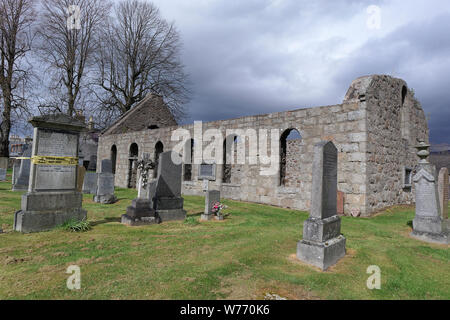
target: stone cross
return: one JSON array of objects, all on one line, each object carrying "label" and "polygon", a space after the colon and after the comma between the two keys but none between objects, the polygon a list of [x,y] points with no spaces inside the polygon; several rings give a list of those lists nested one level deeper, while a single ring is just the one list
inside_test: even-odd
[{"label": "stone cross", "polygon": [[207,192],[209,189],[209,180],[205,179],[204,179],[202,183],[202,186],[203,192]]},{"label": "stone cross", "polygon": [[445,167],[440,169],[438,180],[438,185],[439,201],[441,209],[441,214],[443,220],[448,219],[448,214],[449,192],[449,173],[448,169]]},{"label": "stone cross", "polygon": [[325,270],[345,256],[345,249],[346,239],[340,234],[341,220],[337,213],[337,163],[338,159],[336,146],[330,141],[322,141],[314,146],[314,153],[312,179],[312,192],[310,216],[305,222],[303,228],[303,240],[298,243],[297,250],[297,257],[303,261]]}]

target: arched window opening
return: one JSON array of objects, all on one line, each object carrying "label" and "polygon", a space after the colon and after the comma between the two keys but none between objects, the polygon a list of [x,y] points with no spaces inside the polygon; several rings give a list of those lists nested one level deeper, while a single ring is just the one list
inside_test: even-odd
[{"label": "arched window opening", "polygon": [[194,141],[195,140],[191,139],[186,142],[185,151],[184,149],[185,154],[184,165],[184,181],[192,181],[192,171],[193,165],[192,167],[194,152]]},{"label": "arched window opening", "polygon": [[227,137],[224,141],[223,146],[223,155],[222,178],[222,182],[225,183],[231,183],[232,173],[232,165],[235,161],[234,162],[235,155],[237,151],[237,146],[238,138],[236,135],[232,135]]},{"label": "arched window opening", "polygon": [[117,153],[117,149],[116,145],[113,145],[111,148],[111,155],[112,169],[112,173],[115,174],[116,172]]},{"label": "arched window opening", "polygon": [[295,167],[295,163],[294,155],[298,155],[301,142],[301,136],[299,132],[295,128],[291,128],[284,131],[280,138],[280,173],[279,182],[280,186],[288,186],[292,185],[296,181],[290,181],[295,175],[295,171],[299,171],[297,170],[300,169]]},{"label": "arched window opening", "polygon": [[154,172],[154,178],[157,178],[157,175],[159,163],[159,158],[160,154],[164,152],[164,147],[161,141],[158,141],[155,146],[155,157],[154,161],[155,165]]},{"label": "arched window opening", "polygon": [[129,152],[129,163],[128,184],[128,188],[136,188],[137,174],[137,163],[139,151],[138,145],[136,143],[132,143],[130,147]]},{"label": "arched window opening", "polygon": [[401,115],[401,132],[402,138],[408,141],[409,141],[410,137],[410,123],[409,108],[408,101],[406,100],[408,92],[407,86],[403,86],[402,89],[402,97],[401,112],[400,117]]}]

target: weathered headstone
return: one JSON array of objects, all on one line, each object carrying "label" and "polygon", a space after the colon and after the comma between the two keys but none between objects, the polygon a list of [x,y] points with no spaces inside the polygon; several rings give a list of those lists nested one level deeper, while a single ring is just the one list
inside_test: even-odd
[{"label": "weathered headstone", "polygon": [[85,194],[96,194],[97,189],[97,185],[98,175],[96,172],[86,172],[84,178],[82,192]]},{"label": "weathered headstone", "polygon": [[153,203],[152,199],[156,189],[156,180],[152,181],[147,181],[150,176],[150,171],[155,167],[148,154],[144,154],[143,159],[138,162],[139,174],[140,172],[138,187],[138,197],[132,200],[131,204],[127,209],[127,213],[122,216],[121,220],[123,224],[131,226],[147,225],[150,224],[160,223],[161,221],[157,215],[155,210],[153,207]]},{"label": "weathered headstone", "polygon": [[210,220],[215,218],[217,216],[212,211],[214,204],[220,202],[220,191],[216,190],[210,190],[212,191],[207,191],[205,197],[205,207],[204,214],[202,214],[201,219],[202,220]]},{"label": "weathered headstone", "polygon": [[82,194],[77,190],[78,152],[79,135],[84,128],[84,123],[63,114],[34,117],[30,121],[34,128],[34,134],[29,188],[28,193],[22,195],[22,210],[16,212],[14,222],[14,230],[26,233],[49,230],[70,220],[81,220],[86,219],[87,212],[82,209]]},{"label": "weathered headstone", "polygon": [[419,150],[418,155],[421,159],[417,168],[417,172],[413,178],[415,189],[416,206],[415,217],[413,221],[413,229],[411,236],[427,242],[441,243],[448,244],[449,237],[446,223],[442,220],[438,193],[436,167],[427,161],[429,154],[429,145],[422,140],[416,148]]},{"label": "weathered headstone", "polygon": [[449,173],[448,169],[444,167],[440,170],[438,179],[438,183],[439,201],[441,209],[441,216],[443,220],[448,219],[448,215],[449,193]]},{"label": "weathered headstone", "polygon": [[96,171],[97,169],[97,156],[95,155],[91,155],[90,159],[89,160],[88,171]]},{"label": "weathered headstone", "polygon": [[15,185],[19,175],[21,161],[16,159],[15,159],[13,163],[12,181],[12,185],[14,186]]},{"label": "weathered headstone", "polygon": [[7,177],[7,169],[3,168],[0,168],[0,181],[6,181]]},{"label": "weathered headstone", "polygon": [[101,161],[101,168],[100,173],[112,173],[112,161],[109,159],[105,159]]},{"label": "weathered headstone", "polygon": [[28,191],[29,187],[30,175],[31,162],[32,150],[32,146],[30,145],[25,145],[23,153],[21,157],[20,168],[18,173],[18,177],[17,177],[12,189],[14,191]]},{"label": "weathered headstone", "polygon": [[186,217],[186,212],[183,208],[184,199],[181,196],[182,172],[181,156],[178,154],[170,151],[160,154],[158,169],[158,173],[153,204],[157,214],[160,218],[162,222],[174,220],[184,220]]},{"label": "weathered headstone", "polygon": [[9,168],[8,167],[9,158],[5,157],[0,157],[0,168],[5,169]]},{"label": "weathered headstone", "polygon": [[81,165],[81,166],[79,165],[78,171],[77,186],[77,190],[80,192],[82,192],[84,181],[84,177],[86,173],[86,171],[85,167]]},{"label": "weathered headstone", "polygon": [[310,217],[305,221],[303,229],[303,240],[298,243],[297,250],[297,257],[304,262],[311,264],[324,270],[337,263],[338,260],[345,256],[346,248],[345,250],[346,239],[340,234],[341,224],[341,220],[337,213],[337,150],[335,146],[332,142],[323,141],[315,145],[314,149],[314,153],[312,181],[312,196],[310,213]]}]

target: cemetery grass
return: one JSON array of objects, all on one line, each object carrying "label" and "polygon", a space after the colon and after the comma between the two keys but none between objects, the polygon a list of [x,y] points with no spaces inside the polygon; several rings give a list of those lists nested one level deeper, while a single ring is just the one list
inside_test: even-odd
[{"label": "cemetery grass", "polygon": [[[295,260],[296,246],[301,237],[302,226],[309,213],[260,205],[225,200],[230,215],[222,222],[198,222],[204,205],[204,197],[185,196],[185,207],[190,218],[188,222],[168,222],[163,224],[132,228],[120,224],[120,217],[137,193],[133,190],[117,189],[118,203],[111,205],[94,204],[91,195],[85,195],[83,206],[88,212],[91,229],[82,233],[69,232],[61,228],[39,234],[22,234],[12,231],[14,211],[20,208],[21,192],[10,192],[11,182],[0,182],[0,223],[6,233],[0,235],[0,299],[264,299],[267,294],[275,294],[288,299],[450,299],[450,250],[447,246],[424,243],[409,237],[414,211],[413,207],[399,207],[388,210],[370,218],[343,218],[342,231],[347,240],[347,256],[326,273]],[[66,288],[67,268],[70,264],[81,267],[81,290],[71,291]],[[369,275],[366,271],[369,265],[378,265],[381,269],[381,290],[368,290],[366,284]]]}]

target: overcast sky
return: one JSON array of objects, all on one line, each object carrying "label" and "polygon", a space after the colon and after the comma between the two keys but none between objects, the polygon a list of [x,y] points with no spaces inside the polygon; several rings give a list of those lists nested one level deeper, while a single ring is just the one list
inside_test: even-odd
[{"label": "overcast sky", "polygon": [[[207,121],[309,107],[341,103],[352,80],[360,76],[371,74],[387,74],[402,78],[413,88],[426,113],[430,115],[431,139],[432,143],[450,143],[450,2],[446,0],[412,0],[367,1],[345,0],[338,1],[320,0],[153,0],[165,18],[176,23],[184,43],[183,60],[191,77],[194,96],[188,107],[189,117],[185,122],[197,120]],[[376,13],[368,9],[373,4],[380,8],[380,25],[377,24]]]}]

